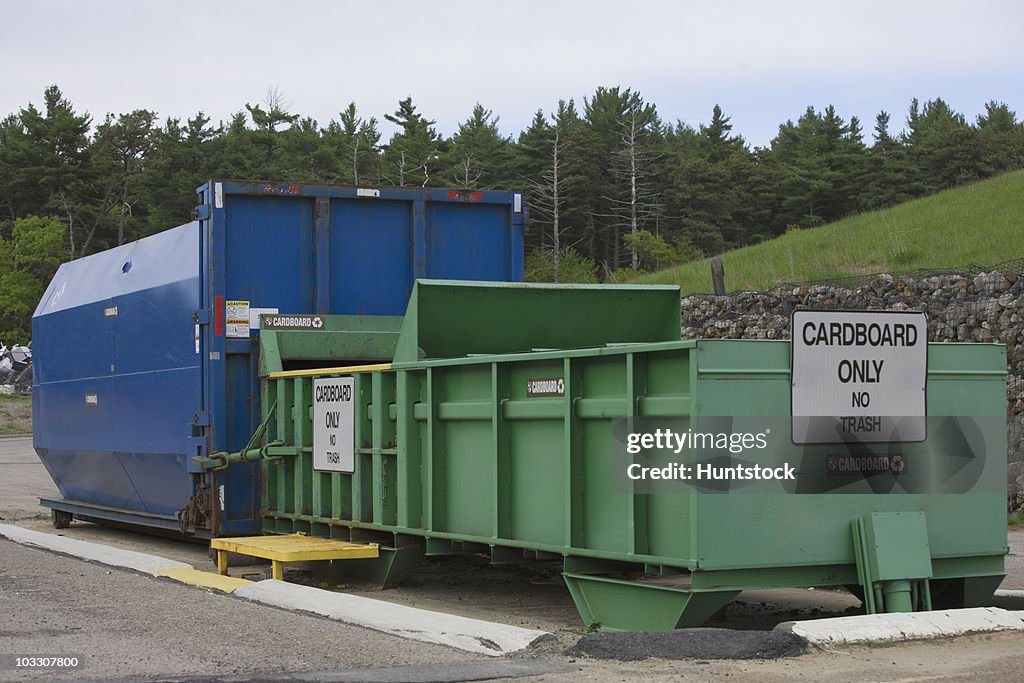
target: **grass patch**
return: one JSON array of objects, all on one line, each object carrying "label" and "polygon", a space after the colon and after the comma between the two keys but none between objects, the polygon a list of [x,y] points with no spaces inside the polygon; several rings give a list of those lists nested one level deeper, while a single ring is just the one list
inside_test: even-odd
[{"label": "grass patch", "polygon": [[1012,513],[1008,515],[1008,528],[1014,530],[1024,530],[1024,511],[1017,511],[1019,512]]},{"label": "grass patch", "polygon": [[[902,204],[889,209],[861,214],[818,228],[795,230],[772,240],[722,254],[727,290],[767,290],[786,282],[797,282],[887,272],[937,268],[961,268],[971,263],[991,265],[1024,255],[1019,251],[1008,251],[1008,236],[1017,233],[1024,222],[1024,204],[1018,200],[1024,193],[1024,171],[1015,171],[998,177]],[[713,291],[710,274],[710,258],[638,277],[634,282],[653,284],[679,284],[684,293],[704,293]]]},{"label": "grass patch", "polygon": [[894,639],[889,639],[887,640],[868,640],[856,643],[856,645],[871,649],[885,649],[892,648],[901,643]]},{"label": "grass patch", "polygon": [[32,433],[32,400],[30,396],[0,396],[0,435],[27,434]]}]

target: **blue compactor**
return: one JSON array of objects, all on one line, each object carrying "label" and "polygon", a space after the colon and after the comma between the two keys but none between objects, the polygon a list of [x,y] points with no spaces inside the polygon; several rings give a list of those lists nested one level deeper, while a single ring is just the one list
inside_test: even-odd
[{"label": "blue compactor", "polygon": [[[59,528],[75,519],[136,525],[205,537],[259,533],[259,465],[244,463],[205,473],[193,465],[193,457],[243,450],[261,421],[258,363],[260,315],[286,314],[278,324],[316,328],[319,313],[368,317],[352,327],[374,332],[396,330],[416,278],[520,281],[523,273],[523,233],[528,223],[521,193],[410,188],[364,188],[270,182],[211,181],[199,188],[195,221],[61,266],[33,315],[34,364],[33,411],[35,449],[60,491],[60,497],[43,499]],[[330,359],[357,362],[390,359],[390,349],[376,349],[371,341],[356,357]],[[319,360],[296,354],[289,369],[315,366]]]}]

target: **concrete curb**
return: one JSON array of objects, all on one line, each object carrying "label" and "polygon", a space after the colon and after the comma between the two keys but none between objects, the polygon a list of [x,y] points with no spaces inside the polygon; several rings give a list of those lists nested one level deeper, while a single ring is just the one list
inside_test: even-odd
[{"label": "concrete curb", "polygon": [[378,600],[273,580],[251,582],[196,570],[192,565],[156,556],[0,523],[0,536],[21,544],[38,547],[79,558],[175,580],[189,585],[232,593],[236,596],[271,606],[313,613],[343,622],[419,641],[443,645],[479,654],[499,656],[520,650],[539,640],[553,636],[546,632],[409,607]]},{"label": "concrete curb", "polygon": [[1016,589],[1000,589],[995,591],[994,595],[999,598],[1024,599],[1024,590]]},{"label": "concrete curb", "polygon": [[777,625],[774,629],[790,632],[806,640],[810,644],[820,646],[851,644],[873,641],[901,641],[954,636],[975,633],[1011,630],[1024,631],[1024,611],[1010,611],[998,608],[985,607],[911,613],[864,615],[795,622],[787,622]]},{"label": "concrete curb", "polygon": [[66,537],[32,530],[6,524],[0,524],[0,535],[18,543],[34,546],[111,566],[127,568],[144,573],[155,575],[163,571],[174,568],[184,568],[193,569],[192,565],[156,556]]},{"label": "concrete curb", "polygon": [[553,636],[547,632],[501,624],[399,605],[363,597],[325,591],[315,588],[273,580],[264,580],[235,590],[234,595],[275,606],[315,613],[333,619],[403,637],[430,643],[440,644],[479,654],[499,656],[520,650],[541,639]]}]

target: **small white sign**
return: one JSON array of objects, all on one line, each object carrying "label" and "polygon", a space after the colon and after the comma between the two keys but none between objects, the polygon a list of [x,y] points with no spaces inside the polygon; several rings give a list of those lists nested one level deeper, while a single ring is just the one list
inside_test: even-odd
[{"label": "small white sign", "polygon": [[260,315],[275,315],[279,313],[279,308],[268,308],[250,307],[249,312],[249,325],[252,330],[260,330]]},{"label": "small white sign", "polygon": [[314,378],[313,387],[313,466],[315,470],[350,473],[354,472],[354,381],[352,377]]},{"label": "small white sign", "polygon": [[792,439],[795,444],[877,442],[921,442],[926,436],[927,322],[923,312],[794,311],[792,319]]},{"label": "small white sign", "polygon": [[250,335],[250,317],[249,313],[250,307],[250,302],[246,300],[229,300],[225,302],[225,309],[226,337],[239,338],[248,338]]}]

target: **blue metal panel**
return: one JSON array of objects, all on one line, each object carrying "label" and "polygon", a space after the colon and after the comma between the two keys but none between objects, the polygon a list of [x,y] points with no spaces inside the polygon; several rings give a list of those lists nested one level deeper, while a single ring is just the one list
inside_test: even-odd
[{"label": "blue metal panel", "polygon": [[194,276],[183,280],[160,286],[118,295],[112,301],[117,307],[117,316],[110,321],[113,338],[113,363],[117,376],[183,369],[196,375],[199,371],[199,357],[194,348],[194,328],[192,314],[198,306],[198,278]]},{"label": "blue metal panel", "polygon": [[118,375],[112,379],[112,390],[106,408],[110,415],[109,431],[115,451],[126,453],[186,453],[186,438],[191,434],[187,428],[196,409],[196,393],[197,374],[194,368],[179,368],[167,370]]},{"label": "blue metal panel", "polygon": [[[112,359],[112,330],[104,318],[104,308],[113,303],[108,299],[83,304],[79,307],[55,311],[33,318],[33,330],[34,382],[45,383],[54,380],[68,380],[109,376]],[[67,282],[71,279],[78,280],[63,265],[52,282]],[[45,294],[42,303],[48,300]],[[80,281],[88,282],[86,277]]]},{"label": "blue metal panel", "polygon": [[[412,211],[409,202],[356,199],[335,199],[330,206],[331,228],[331,245],[330,256],[332,313],[362,315],[404,315],[413,280],[411,270]],[[372,296],[365,291],[371,282],[373,289]]]},{"label": "blue metal panel", "polygon": [[427,205],[427,254],[426,277],[442,279],[489,280],[521,280],[523,273],[515,271],[511,254],[517,248],[521,251],[523,246],[515,241],[515,236],[521,237],[518,231],[510,230],[510,207],[506,205],[469,203],[470,204],[432,203]]},{"label": "blue metal panel", "polygon": [[219,535],[251,534],[258,533],[259,528],[254,521],[259,505],[259,465],[257,464],[233,465],[226,471],[214,473],[214,485],[223,497],[223,504],[218,532]]},{"label": "blue metal panel", "polygon": [[186,455],[180,451],[172,453],[150,452],[132,453],[118,452],[118,458],[121,466],[135,488],[142,496],[141,507],[130,507],[147,513],[172,516],[176,515],[193,491],[191,478],[186,473]]},{"label": "blue metal panel", "polygon": [[312,310],[314,281],[313,235],[314,229],[314,199],[306,197],[293,198],[272,196],[230,196],[230,210],[221,226],[214,222],[214,230],[222,229],[226,235],[224,289],[215,291],[228,299],[249,300],[253,306],[277,306],[283,311],[307,312]]},{"label": "blue metal panel", "polygon": [[315,222],[315,246],[316,262],[315,266],[316,278],[315,286],[316,298],[314,304],[314,311],[319,312],[325,312],[331,310],[332,278],[331,255],[331,198],[322,196],[316,199]]},{"label": "blue metal panel", "polygon": [[[212,229],[215,237],[224,234],[223,268],[218,272],[215,259],[212,296],[222,295],[225,300],[246,300],[254,307],[271,307],[290,312],[312,312],[314,299],[313,218],[314,201],[309,198],[295,198],[272,196],[240,196],[231,198],[230,211],[219,224],[215,213]],[[227,411],[218,412],[213,427],[211,449],[234,451],[244,446],[256,425],[253,420],[258,414],[258,400],[253,395],[253,381],[250,368],[254,368],[251,343],[240,349],[231,348],[232,339],[226,339],[220,360],[210,362],[211,377],[215,383],[224,382],[222,390]]]},{"label": "blue metal panel", "polygon": [[[74,379],[35,384],[33,391],[33,441],[36,449],[51,449],[111,451],[114,447],[111,393],[113,379],[108,376],[82,379]],[[96,404],[86,404],[90,397],[96,397]],[[40,362],[34,358],[34,364]]]},{"label": "blue metal panel", "polygon": [[516,280],[522,278],[522,232],[526,224],[519,197],[507,192],[466,192],[417,188],[360,188],[281,183],[213,181],[197,189],[199,221],[60,266],[33,317],[35,376],[34,429],[36,449],[69,506],[93,511],[95,518],[149,520],[163,529],[202,484],[218,493],[212,534],[255,533],[259,499],[258,467],[238,464],[218,473],[199,473],[190,458],[204,452],[240,450],[260,421],[257,329],[249,339],[225,337],[225,301],[236,300],[289,313],[396,315],[403,313],[415,277]]},{"label": "blue metal panel", "polygon": [[122,465],[117,454],[111,450],[67,449],[36,448],[39,456],[64,497],[82,502],[135,510],[144,510],[143,496],[156,491],[139,492]]},{"label": "blue metal panel", "polygon": [[[218,301],[245,300],[253,307],[275,308],[290,312],[312,312],[315,293],[314,254],[315,198],[272,192],[241,194],[230,183],[208,187],[206,201],[212,201],[211,220],[205,222],[205,234],[212,247],[212,268],[206,274],[212,285],[208,294],[209,305],[214,314],[213,358],[206,356],[211,420],[209,451],[236,451],[244,447],[259,421],[259,395],[254,342],[248,339],[231,339],[216,324],[217,316],[224,316],[224,310],[218,310]],[[215,487],[221,508],[219,533],[255,533],[254,512],[258,495],[258,472],[252,465],[234,465],[218,475]]]}]

